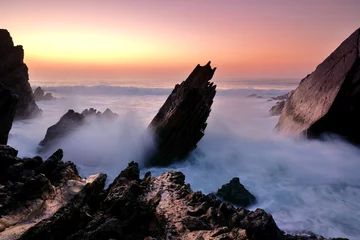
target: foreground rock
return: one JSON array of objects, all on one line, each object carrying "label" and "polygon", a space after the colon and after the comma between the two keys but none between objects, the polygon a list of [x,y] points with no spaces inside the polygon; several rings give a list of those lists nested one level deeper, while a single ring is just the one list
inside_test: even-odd
[{"label": "foreground rock", "polygon": [[216,69],[211,69],[210,62],[204,66],[197,65],[196,67],[186,80],[181,83],[176,85],[174,89],[148,127],[150,131],[155,133],[157,149],[155,153],[147,163],[149,165],[169,165],[172,161],[184,158],[190,152],[195,149],[199,140],[203,137],[205,129],[207,125],[206,121],[210,113],[214,97],[216,93],[216,85],[213,85],[213,82],[209,82],[212,78]]},{"label": "foreground rock", "polygon": [[62,139],[70,134],[75,132],[79,127],[84,126],[89,119],[94,118],[103,121],[115,121],[118,117],[117,113],[113,113],[110,109],[107,109],[102,113],[93,108],[85,109],[81,114],[74,111],[75,110],[70,110],[64,115],[60,119],[57,123],[48,128],[45,136],[43,140],[39,144],[40,146],[39,151],[45,151],[50,148],[58,144]]},{"label": "foreground rock", "polygon": [[17,151],[9,146],[0,145],[0,239],[5,240],[17,239],[26,231],[37,223],[54,215],[60,208],[66,204],[76,195],[86,188],[95,191],[104,187],[106,176],[102,174],[91,176],[87,179],[81,179],[74,164],[70,162],[62,162],[62,151],[58,149],[48,160],[44,161],[39,157],[21,159],[17,157]]},{"label": "foreground rock", "polygon": [[260,209],[249,211],[243,208],[234,208],[231,204],[223,203],[213,195],[205,195],[200,192],[193,192],[188,184],[184,183],[185,177],[181,172],[167,172],[155,178],[148,171],[143,180],[139,178],[139,169],[137,164],[133,162],[114,180],[107,190],[99,191],[100,188],[85,188],[67,204],[49,218],[40,222],[26,231],[19,239],[26,240],[34,239],[38,240],[49,239],[58,240],[62,239],[73,240],[120,239],[182,239],[186,240],[207,239],[261,240],[265,239],[280,240],[292,239],[296,240],[325,239],[314,235],[311,237],[286,235],[277,227],[271,215]]},{"label": "foreground rock", "polygon": [[360,119],[360,91],[360,29],[358,29],[348,38],[327,58],[319,65],[313,73],[304,78],[285,104],[277,128],[279,132],[289,135],[293,135],[304,134],[308,137],[318,137],[325,132],[330,132],[342,135],[355,142],[360,144],[360,127],[359,123]]},{"label": "foreground rock", "polygon": [[45,91],[40,87],[39,87],[35,89],[34,94],[35,101],[51,100],[55,100],[56,98],[52,96],[52,93],[46,93],[45,95]]},{"label": "foreground rock", "polygon": [[18,101],[18,97],[9,90],[5,88],[0,84],[0,144],[7,144],[8,138],[9,133],[11,129],[16,110],[16,105]]},{"label": "foreground rock", "polygon": [[26,65],[23,61],[24,57],[24,51],[22,46],[15,46],[11,37],[8,31],[4,29],[0,29],[0,83],[9,89],[19,97],[16,109],[15,118],[18,119],[24,119],[39,116],[42,112],[35,103],[33,93],[29,82],[28,69]]},{"label": "foreground rock", "polygon": [[224,200],[236,205],[244,207],[248,206],[252,204],[256,203],[256,199],[254,195],[253,195],[240,183],[240,179],[236,177],[232,179],[229,183],[224,185],[218,190],[216,195]]}]

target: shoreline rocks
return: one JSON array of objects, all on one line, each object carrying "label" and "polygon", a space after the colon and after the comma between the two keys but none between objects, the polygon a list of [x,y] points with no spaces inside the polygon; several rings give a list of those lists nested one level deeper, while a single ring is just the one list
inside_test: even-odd
[{"label": "shoreline rocks", "polygon": [[205,66],[197,65],[193,71],[186,80],[181,83],[176,85],[174,89],[149,125],[148,129],[154,134],[156,143],[156,150],[152,157],[145,163],[149,166],[156,166],[167,165],[176,160],[180,160],[187,156],[190,152],[196,148],[197,144],[204,135],[204,132],[207,125],[206,121],[211,111],[211,107],[216,93],[216,86],[213,82],[209,82],[212,78],[216,69],[211,68],[209,61]]},{"label": "shoreline rocks", "polygon": [[45,93],[45,92],[41,87],[37,87],[34,91],[34,95],[35,101],[43,101],[54,100],[57,98],[53,97],[52,93]]},{"label": "shoreline rocks", "polygon": [[359,89],[360,85],[360,29],[358,29],[350,36],[332,53],[317,67],[315,71],[304,78],[285,104],[276,128],[280,133],[292,136],[301,134],[311,138],[318,138],[324,133],[334,133],[345,137],[352,142],[356,143],[360,143],[360,125],[358,124],[360,120],[360,94]]},{"label": "shoreline rocks", "polygon": [[29,81],[28,69],[26,65],[23,61],[24,57],[24,51],[22,46],[15,46],[9,32],[4,29],[0,29],[0,83],[9,89],[18,96],[18,102],[16,108],[15,119],[18,120],[36,117],[41,115],[42,111],[43,110],[39,109],[35,102],[34,97]]},{"label": "shoreline rocks", "polygon": [[18,101],[18,97],[9,90],[5,88],[0,84],[0,137],[0,144],[7,144],[9,133],[11,129],[14,118],[15,117],[16,107]]}]

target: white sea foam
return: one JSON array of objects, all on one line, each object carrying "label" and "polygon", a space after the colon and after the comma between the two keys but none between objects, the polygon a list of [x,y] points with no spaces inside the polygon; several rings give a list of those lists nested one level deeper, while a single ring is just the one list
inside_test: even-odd
[{"label": "white sea foam", "polygon": [[[193,190],[201,190],[207,193],[213,192],[233,177],[240,177],[241,182],[257,197],[259,203],[251,208],[261,207],[271,213],[282,230],[309,230],[327,237],[346,237],[357,240],[360,235],[360,156],[360,150],[334,136],[330,136],[327,142],[288,139],[274,133],[273,129],[277,121],[278,117],[269,117],[268,110],[275,102],[268,102],[266,98],[247,98],[246,96],[253,93],[264,96],[273,96],[283,94],[286,90],[237,89],[233,90],[218,90],[204,137],[200,142],[197,148],[185,162],[175,164],[166,168],[142,169],[143,173],[150,169],[154,175],[158,175],[169,169],[176,169],[185,173],[187,182],[191,184]],[[94,107],[103,112],[108,107],[121,116],[116,125],[99,125],[92,123],[66,138],[60,143],[65,153],[65,160],[75,161],[83,176],[99,172],[108,173],[110,182],[132,159],[141,162],[151,144],[151,140],[144,130],[165,100],[171,89],[133,88],[98,86],[97,87],[57,88],[45,88],[53,91],[55,96],[65,97],[64,100],[39,102],[40,107],[44,110],[44,118],[13,123],[9,144],[18,149],[20,156],[35,156],[38,142],[44,137],[47,128],[56,122],[70,108],[80,112],[85,108]]]}]

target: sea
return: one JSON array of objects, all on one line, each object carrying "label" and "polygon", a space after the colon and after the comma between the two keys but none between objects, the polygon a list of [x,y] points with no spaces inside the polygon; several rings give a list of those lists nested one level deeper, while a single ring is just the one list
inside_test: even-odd
[{"label": "sea", "polygon": [[[234,177],[239,177],[242,184],[259,200],[248,209],[262,208],[271,213],[280,229],[291,232],[296,231],[311,231],[326,237],[346,237],[350,239],[360,239],[360,149],[348,143],[339,136],[331,135],[324,136],[326,141],[289,138],[278,134],[274,129],[279,117],[269,115],[269,110],[276,102],[270,98],[281,95],[296,88],[301,79],[214,79],[217,90],[205,134],[195,150],[184,161],[175,163],[167,167],[141,168],[141,175],[150,170],[155,177],[169,170],[182,171],[194,191],[201,191],[207,194],[215,192]],[[59,99],[51,101],[39,101],[38,105],[44,111],[41,118],[14,122],[8,144],[19,150],[19,157],[32,157],[38,154],[38,143],[44,138],[47,128],[54,124],[70,109],[80,112],[87,108],[95,108],[101,112],[109,108],[120,116],[117,122],[110,124],[90,123],[64,139],[56,146],[47,152],[40,154],[45,159],[58,148],[64,149],[64,160],[75,162],[82,177],[102,172],[107,174],[109,184],[131,160],[142,164],[153,144],[152,136],[146,130],[148,125],[173,89],[175,81],[159,81],[136,82],[130,81],[99,82],[88,85],[55,85],[50,82],[32,84],[33,88],[40,84],[46,92],[50,92]],[[256,94],[262,98],[249,98],[250,94]]]}]

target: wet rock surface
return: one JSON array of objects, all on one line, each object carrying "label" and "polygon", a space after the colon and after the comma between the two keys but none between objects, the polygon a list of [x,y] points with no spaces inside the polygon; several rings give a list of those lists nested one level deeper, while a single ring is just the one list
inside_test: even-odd
[{"label": "wet rock surface", "polygon": [[7,144],[9,133],[11,129],[13,120],[14,120],[18,99],[17,95],[13,94],[11,91],[0,84],[0,144]]},{"label": "wet rock surface", "polygon": [[213,99],[216,93],[216,86],[213,82],[209,82],[212,78],[216,69],[211,69],[210,62],[204,66],[198,65],[189,76],[186,80],[181,83],[176,85],[174,89],[150,124],[148,128],[155,135],[157,148],[153,156],[147,161],[147,165],[169,165],[172,161],[182,159],[190,152],[196,148],[197,144],[203,136],[207,124],[206,122],[211,110]]},{"label": "wet rock surface", "polygon": [[55,124],[48,128],[44,138],[39,144],[40,146],[39,151],[45,151],[51,147],[57,145],[62,139],[70,134],[75,132],[80,127],[85,125],[87,120],[93,118],[102,121],[115,121],[118,117],[117,113],[113,113],[110,109],[107,109],[102,113],[93,108],[85,109],[81,114],[74,111],[75,110],[70,110],[60,118],[60,120]]},{"label": "wet rock surface", "polygon": [[240,182],[239,178],[235,177],[228,184],[224,184],[217,192],[216,195],[224,200],[236,205],[244,207],[256,203],[256,197],[249,192]]},{"label": "wet rock surface", "polygon": [[349,37],[328,57],[317,67],[315,71],[304,78],[285,104],[278,123],[276,129],[280,132],[287,135],[294,135],[303,134],[309,137],[320,137],[322,133],[329,132],[341,135],[356,143],[360,142],[360,127],[359,123],[360,117],[360,28]]},{"label": "wet rock surface", "polygon": [[35,102],[34,97],[29,81],[28,69],[26,65],[23,61],[24,57],[24,51],[22,46],[15,46],[9,32],[4,29],[0,29],[0,84],[2,84],[9,89],[18,96],[18,102],[16,108],[15,119],[23,119],[35,117],[41,115],[42,111],[38,107]]},{"label": "wet rock surface", "polygon": [[45,93],[45,92],[41,87],[37,87],[34,92],[34,95],[35,101],[54,100],[57,98],[53,97],[52,93]]}]

